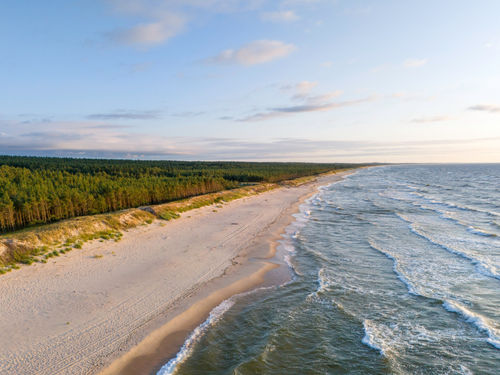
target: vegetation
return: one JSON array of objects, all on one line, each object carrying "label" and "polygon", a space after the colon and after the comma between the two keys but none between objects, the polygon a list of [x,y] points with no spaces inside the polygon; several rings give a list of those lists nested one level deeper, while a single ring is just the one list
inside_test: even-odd
[{"label": "vegetation", "polygon": [[[176,219],[184,212],[197,208],[214,204],[218,207],[225,202],[273,189],[282,185],[296,186],[314,180],[311,176],[354,166],[333,164],[205,162],[144,162],[109,160],[63,159],[50,158],[0,157],[0,202],[0,274],[19,268],[19,264],[45,263],[50,259],[82,247],[85,242],[94,240],[103,241],[107,240],[120,241],[122,232],[139,225],[149,225],[157,219],[166,221]],[[71,218],[71,214],[94,214],[98,208],[117,211]],[[132,202],[141,208],[122,209]],[[101,206],[93,206],[92,202],[106,202]],[[27,227],[52,221],[60,222]],[[67,206],[79,209],[76,213]],[[153,204],[162,200],[167,203]],[[215,192],[201,194],[206,190]]]},{"label": "vegetation", "polygon": [[80,159],[0,156],[0,233],[79,216],[103,213],[147,205],[152,205],[234,188],[251,183],[276,182],[314,175],[345,167],[338,164],[286,163],[209,162],[149,161]]},{"label": "vegetation", "polygon": [[96,240],[102,241],[109,240],[117,242],[122,238],[122,231],[143,224],[152,223],[155,217],[152,213],[137,209],[131,209],[115,213],[81,217],[65,220],[60,222],[32,228],[28,228],[12,233],[0,235],[0,274],[18,268],[17,264],[31,264],[35,262],[46,263],[48,259],[64,254],[76,249],[81,249],[86,242]]}]

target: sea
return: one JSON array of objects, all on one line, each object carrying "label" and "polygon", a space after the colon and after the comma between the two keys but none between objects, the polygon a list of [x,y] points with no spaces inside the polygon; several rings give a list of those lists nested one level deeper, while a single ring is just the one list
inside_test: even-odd
[{"label": "sea", "polygon": [[258,374],[500,374],[500,164],[478,165],[400,165],[361,169],[337,183],[322,187],[303,205],[293,224],[289,226],[281,242],[293,275],[290,281],[231,298],[214,309],[207,320],[193,332],[176,357],[163,366],[158,375]]}]

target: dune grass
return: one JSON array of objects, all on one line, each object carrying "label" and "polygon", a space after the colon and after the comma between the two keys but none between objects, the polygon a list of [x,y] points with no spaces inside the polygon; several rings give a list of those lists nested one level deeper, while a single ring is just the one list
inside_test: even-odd
[{"label": "dune grass", "polygon": [[44,263],[50,258],[64,254],[75,249],[81,249],[85,243],[94,240],[111,241],[119,241],[122,236],[122,231],[150,221],[151,224],[156,217],[152,214],[139,209],[130,209],[114,213],[80,217],[42,226],[24,229],[17,232],[6,234],[0,236],[0,274],[15,269],[15,265],[22,264],[29,265],[36,262]]}]

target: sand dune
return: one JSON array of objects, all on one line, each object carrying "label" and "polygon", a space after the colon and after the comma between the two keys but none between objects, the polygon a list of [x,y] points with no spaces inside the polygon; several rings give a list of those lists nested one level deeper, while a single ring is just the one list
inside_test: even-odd
[{"label": "sand dune", "polygon": [[277,259],[267,259],[271,243],[289,222],[300,201],[315,191],[316,187],[340,179],[341,174],[322,177],[314,183],[292,188],[284,188],[231,202],[220,208],[212,206],[186,212],[180,219],[163,224],[159,222],[125,232],[122,242],[96,242],[43,264],[36,264],[0,277],[0,374],[94,374],[107,368],[106,373],[134,373],[154,370],[165,359],[174,354],[189,332],[206,317],[210,309],[231,295],[254,287],[263,281],[265,271],[274,268],[270,263],[280,263]]}]

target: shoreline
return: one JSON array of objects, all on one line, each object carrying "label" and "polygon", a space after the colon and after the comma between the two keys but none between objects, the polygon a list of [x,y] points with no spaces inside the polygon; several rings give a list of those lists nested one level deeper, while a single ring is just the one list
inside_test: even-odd
[{"label": "shoreline", "polygon": [[92,243],[82,251],[52,261],[42,267],[33,266],[4,276],[0,285],[4,303],[0,308],[0,312],[5,318],[0,327],[5,333],[4,340],[0,339],[0,372],[26,372],[44,374],[119,374],[154,373],[175,356],[193,330],[205,321],[213,308],[232,296],[248,291],[266,283],[275,284],[269,277],[286,278],[280,270],[285,263],[274,257],[282,232],[294,219],[293,215],[305,200],[317,192],[317,188],[342,179],[351,170],[318,178],[314,181],[297,187],[285,187],[231,202],[216,210],[211,206],[189,211],[176,221],[130,230],[118,244]]},{"label": "shoreline", "polygon": [[[272,238],[266,239],[269,250],[267,254],[259,257],[253,257],[247,261],[258,261],[262,265],[256,271],[239,279],[228,285],[223,286],[201,300],[197,301],[186,310],[173,318],[162,327],[153,332],[140,343],[123,356],[114,362],[108,367],[98,373],[100,375],[116,375],[155,374],[179,353],[185,343],[196,328],[206,322],[211,312],[224,302],[241,294],[251,292],[265,283],[265,279],[271,271],[285,267],[287,272],[291,272],[288,265],[282,261],[275,258],[286,228],[295,221],[294,215],[299,211],[299,207],[308,199],[318,193],[318,187],[325,186],[341,181],[344,177],[355,172],[351,170],[334,174],[337,178],[324,185],[317,180],[310,183],[312,190],[307,194],[302,196],[294,205],[290,206],[290,210],[287,214],[286,220],[282,223],[279,231],[273,234]],[[269,282],[269,286],[275,286],[290,280],[291,276],[287,277],[278,276],[279,281],[275,280]],[[241,273],[241,270],[235,269],[236,274]],[[217,279],[210,282],[218,282]]]}]

